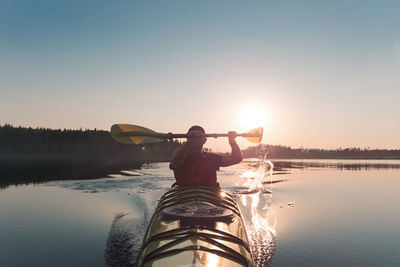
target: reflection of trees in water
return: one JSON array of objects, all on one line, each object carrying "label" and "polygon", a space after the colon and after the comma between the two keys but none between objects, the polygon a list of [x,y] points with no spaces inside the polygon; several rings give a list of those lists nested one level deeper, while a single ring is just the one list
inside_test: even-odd
[{"label": "reflection of trees in water", "polygon": [[64,157],[28,157],[24,157],[0,159],[0,188],[4,189],[11,185],[21,185],[33,183],[35,184],[49,181],[58,180],[92,179],[106,177],[110,174],[120,173],[121,170],[136,169],[140,168],[143,161],[133,160],[129,158],[106,158]]},{"label": "reflection of trees in water", "polygon": [[343,162],[309,162],[298,160],[300,161],[273,161],[274,167],[274,171],[284,171],[288,169],[295,168],[305,168],[309,167],[320,168],[333,168],[341,170],[362,170],[383,169],[400,169],[400,162],[397,164],[373,162],[369,163],[369,162],[364,163],[362,162],[358,163],[350,162],[349,163]]}]

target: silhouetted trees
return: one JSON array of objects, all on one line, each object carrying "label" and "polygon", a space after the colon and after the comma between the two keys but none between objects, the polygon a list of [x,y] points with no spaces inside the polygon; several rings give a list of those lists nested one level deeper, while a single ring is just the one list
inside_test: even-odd
[{"label": "silhouetted trees", "polygon": [[[0,127],[0,157],[22,155],[26,156],[30,155],[35,156],[69,156],[99,158],[128,158],[145,161],[168,161],[172,153],[180,144],[178,141],[149,144],[145,146],[137,145],[126,145],[118,143],[112,139],[110,132],[101,130],[67,130],[41,128],[13,127],[10,123]],[[270,158],[339,159],[400,159],[400,149],[394,149],[390,150],[384,149],[339,148],[334,150],[293,148],[286,146],[261,144],[242,150],[244,157],[258,157],[265,154]]]},{"label": "silhouetted trees", "polygon": [[150,144],[146,144],[146,146],[134,145],[126,145],[118,143],[112,139],[110,132],[99,130],[58,130],[39,128],[14,127],[8,124],[0,127],[0,155],[62,155],[92,157],[130,157],[135,159],[154,160],[169,159],[174,149],[179,146],[179,142],[165,142]]},{"label": "silhouetted trees", "polygon": [[392,150],[382,149],[341,148],[333,150],[317,149],[306,149],[302,148],[294,149],[290,147],[278,145],[271,145],[259,144],[261,145],[249,147],[246,149],[242,150],[243,156],[247,158],[258,157],[265,155],[269,158],[274,159],[400,159],[400,149],[397,150],[393,149]]}]

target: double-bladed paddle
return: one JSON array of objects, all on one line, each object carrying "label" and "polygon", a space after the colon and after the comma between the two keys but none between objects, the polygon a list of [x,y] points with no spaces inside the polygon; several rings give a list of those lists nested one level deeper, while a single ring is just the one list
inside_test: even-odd
[{"label": "double-bladed paddle", "polygon": [[[187,138],[188,134],[159,133],[147,128],[140,126],[128,124],[114,124],[111,128],[111,132],[113,139],[117,141],[124,144],[144,144],[151,143],[162,142],[168,139],[179,138]],[[263,128],[259,127],[249,131],[245,133],[240,133],[236,135],[239,136],[244,137],[249,141],[253,143],[260,143],[262,138],[263,132]],[[213,133],[209,134],[205,134],[205,137],[226,137],[229,135],[226,133]]]}]

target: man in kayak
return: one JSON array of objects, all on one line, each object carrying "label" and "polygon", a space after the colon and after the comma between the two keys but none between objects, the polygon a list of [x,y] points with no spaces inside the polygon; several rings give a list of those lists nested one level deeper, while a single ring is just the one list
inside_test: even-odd
[{"label": "man in kayak", "polygon": [[176,182],[174,185],[209,185],[218,186],[216,172],[219,168],[236,164],[242,161],[242,154],[240,149],[235,140],[237,133],[233,131],[228,133],[228,139],[232,150],[230,155],[224,156],[212,153],[206,153],[201,151],[206,141],[205,132],[203,128],[199,126],[192,126],[188,132],[189,137],[185,143],[174,151],[170,165],[170,169],[174,171]]}]

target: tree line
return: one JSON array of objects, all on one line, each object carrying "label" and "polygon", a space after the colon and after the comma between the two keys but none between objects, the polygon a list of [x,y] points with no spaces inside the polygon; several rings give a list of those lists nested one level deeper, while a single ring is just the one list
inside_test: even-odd
[{"label": "tree line", "polygon": [[25,127],[15,127],[9,124],[0,127],[0,155],[55,155],[53,156],[62,155],[92,157],[130,157],[134,159],[155,159],[168,159],[180,143],[175,141],[169,142],[169,141],[151,144],[146,144],[146,146],[121,144],[113,140],[109,131],[99,130],[82,130],[37,128]]},{"label": "tree line", "polygon": [[[121,144],[113,140],[109,131],[99,130],[82,130],[37,128],[25,127],[15,127],[9,124],[0,126],[0,156],[25,155],[31,155],[38,156],[42,155],[51,156],[76,156],[98,158],[118,158],[118,157],[149,161],[165,161],[169,160],[173,152],[181,143],[177,141],[169,141],[151,144],[141,145],[129,145]],[[244,158],[253,158],[266,155],[267,158],[306,159],[400,159],[400,149],[380,149],[358,148],[316,149],[292,148],[288,146],[259,144],[261,145],[252,146],[242,150]]]},{"label": "tree line", "polygon": [[274,159],[400,159],[400,149],[380,149],[358,148],[354,147],[350,148],[326,149],[315,149],[293,148],[288,146],[259,144],[261,145],[248,147],[247,149],[242,150],[243,156],[249,158],[253,158],[266,155],[267,158]]}]

